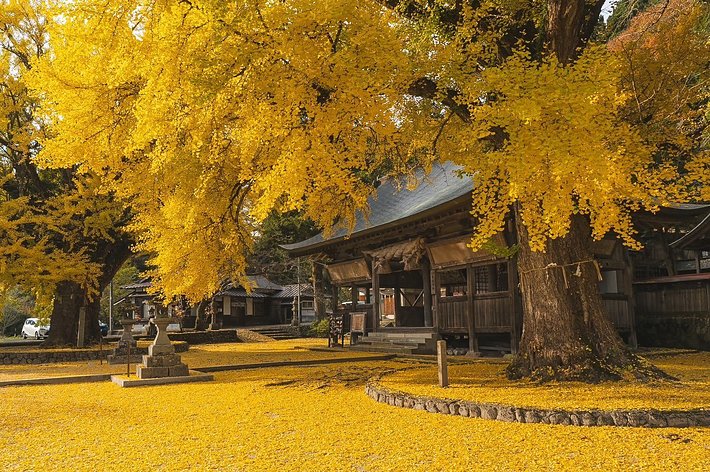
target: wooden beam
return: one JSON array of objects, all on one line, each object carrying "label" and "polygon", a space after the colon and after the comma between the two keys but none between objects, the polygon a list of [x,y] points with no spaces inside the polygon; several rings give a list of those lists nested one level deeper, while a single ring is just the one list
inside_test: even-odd
[{"label": "wooden beam", "polygon": [[475,330],[475,320],[474,285],[474,271],[473,267],[469,266],[466,268],[467,290],[467,316],[466,318],[469,341],[469,353],[473,354],[479,352],[477,336]]},{"label": "wooden beam", "polygon": [[375,261],[373,258],[372,265],[372,298],[373,296],[372,305],[372,331],[377,331],[379,327],[380,311],[380,295],[379,278],[379,274],[375,265]]},{"label": "wooden beam", "polygon": [[638,343],[636,330],[635,301],[635,296],[633,286],[633,280],[634,272],[633,263],[628,250],[624,248],[623,251],[623,259],[626,264],[626,268],[622,272],[623,284],[627,297],[627,308],[629,316],[630,328],[628,343],[631,348],[635,349],[638,347]]},{"label": "wooden beam", "polygon": [[439,321],[440,311],[439,303],[440,295],[440,276],[438,270],[432,271],[433,277],[433,291],[432,304],[433,326],[438,329],[440,325],[440,319]]},{"label": "wooden beam", "polygon": [[424,258],[422,262],[422,269],[421,269],[423,285],[423,295],[424,317],[424,327],[433,327],[431,284],[431,270],[428,258]]},{"label": "wooden beam", "polygon": [[399,317],[401,310],[400,311],[401,306],[401,302],[402,294],[399,279],[395,279],[395,286],[393,291],[394,293],[394,306],[395,326],[400,326],[400,321]]}]

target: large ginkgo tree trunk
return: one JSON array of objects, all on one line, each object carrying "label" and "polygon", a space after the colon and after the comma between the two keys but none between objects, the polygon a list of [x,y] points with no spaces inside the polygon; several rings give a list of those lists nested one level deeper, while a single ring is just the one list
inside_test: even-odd
[{"label": "large ginkgo tree trunk", "polygon": [[[520,250],[518,256],[518,266],[523,309],[523,331],[518,353],[507,370],[510,378],[529,377],[542,380],[567,380],[596,381],[621,378],[626,373],[642,379],[665,376],[661,371],[634,355],[623,342],[605,311],[598,287],[599,277],[598,267],[594,263],[590,226],[586,216],[574,215],[567,236],[548,240],[544,251],[531,251],[529,244],[530,239],[518,207],[515,208],[515,217]],[[581,0],[550,0],[548,4],[548,20],[546,26],[547,52],[555,54],[562,65],[569,64],[581,51],[596,25],[604,0],[593,2]]]}]

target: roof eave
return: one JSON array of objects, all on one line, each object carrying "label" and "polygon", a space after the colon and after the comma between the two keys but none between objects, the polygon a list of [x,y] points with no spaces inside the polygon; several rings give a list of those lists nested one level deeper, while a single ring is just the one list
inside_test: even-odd
[{"label": "roof eave", "polygon": [[355,239],[371,235],[378,232],[383,232],[397,226],[428,217],[447,209],[458,206],[462,203],[470,200],[471,190],[465,194],[442,204],[407,217],[380,225],[364,229],[355,233],[321,241],[312,245],[290,249],[293,245],[279,245],[292,257],[297,257],[309,255],[317,253],[321,249],[349,239]]}]

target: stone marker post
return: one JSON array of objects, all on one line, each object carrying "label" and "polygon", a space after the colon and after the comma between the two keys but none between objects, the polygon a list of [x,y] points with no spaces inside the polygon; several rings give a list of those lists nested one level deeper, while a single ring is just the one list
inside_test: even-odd
[{"label": "stone marker post", "polygon": [[164,316],[159,316],[154,319],[158,332],[155,339],[148,349],[148,355],[144,355],[142,364],[137,366],[137,376],[141,379],[188,376],[189,374],[188,366],[181,362],[180,356],[176,354],[174,349],[167,335],[166,327],[175,320]]},{"label": "stone marker post", "polygon": [[437,353],[438,375],[439,383],[440,387],[448,387],[449,383],[448,375],[447,356],[447,349],[445,340],[438,340],[437,343]]},{"label": "stone marker post", "polygon": [[83,348],[85,343],[85,335],[86,313],[86,309],[83,305],[79,310],[78,332],[77,341],[77,348]]}]

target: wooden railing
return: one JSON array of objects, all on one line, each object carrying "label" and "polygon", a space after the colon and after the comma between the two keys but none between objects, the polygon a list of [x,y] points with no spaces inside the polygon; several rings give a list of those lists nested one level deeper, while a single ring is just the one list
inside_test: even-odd
[{"label": "wooden railing", "polygon": [[[497,292],[488,294],[481,294],[474,296],[473,302],[474,324],[474,329],[484,331],[502,331],[511,330],[514,312],[511,298],[508,292]],[[467,331],[468,326],[467,321],[469,306],[468,296],[448,297],[439,299],[437,319],[439,329],[445,331]]]},{"label": "wooden railing", "polygon": [[496,292],[498,293],[484,294],[474,296],[474,327],[476,331],[489,330],[511,330],[513,321],[514,311],[512,300],[508,292]]},{"label": "wooden railing", "polygon": [[438,329],[445,331],[466,331],[467,329],[468,303],[469,305],[468,297],[463,296],[461,297],[449,297],[441,298],[438,302]]}]

